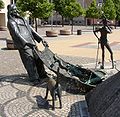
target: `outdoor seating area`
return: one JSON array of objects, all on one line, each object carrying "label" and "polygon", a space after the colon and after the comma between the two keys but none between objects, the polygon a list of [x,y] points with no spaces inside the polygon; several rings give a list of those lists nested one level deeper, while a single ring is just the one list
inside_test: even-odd
[{"label": "outdoor seating area", "polygon": [[50,30],[52,31],[46,31],[46,36],[49,37],[57,37],[58,36],[58,32],[54,30]]},{"label": "outdoor seating area", "polygon": [[46,31],[46,36],[49,37],[57,37],[59,35],[71,35],[71,31],[68,29],[62,29],[58,31],[56,30],[54,30]]},{"label": "outdoor seating area", "polygon": [[60,35],[70,35],[71,33],[71,31],[67,29],[62,29],[64,30],[60,30]]}]

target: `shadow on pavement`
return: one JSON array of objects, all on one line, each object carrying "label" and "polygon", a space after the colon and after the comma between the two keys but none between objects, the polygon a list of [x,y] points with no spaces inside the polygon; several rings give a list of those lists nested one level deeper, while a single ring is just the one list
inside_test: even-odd
[{"label": "shadow on pavement", "polygon": [[[16,74],[14,75],[7,75],[9,76],[4,75],[0,76],[0,80],[1,84],[3,82],[8,82],[18,84],[26,85],[33,86],[40,86],[41,84],[39,85],[39,81],[37,84],[37,85],[34,84],[34,82],[30,82],[28,78],[27,74]],[[46,86],[42,84],[42,88],[43,87]]]},{"label": "shadow on pavement", "polygon": [[39,95],[37,95],[33,97],[37,98],[36,99],[37,107],[32,107],[32,109],[45,109],[50,110],[48,109],[52,106],[50,105],[49,105],[48,101],[41,96]]}]

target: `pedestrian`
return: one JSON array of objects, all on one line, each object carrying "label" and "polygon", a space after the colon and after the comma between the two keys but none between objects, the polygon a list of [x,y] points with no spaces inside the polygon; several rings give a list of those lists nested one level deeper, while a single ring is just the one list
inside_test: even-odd
[{"label": "pedestrian", "polygon": [[102,62],[101,69],[104,69],[104,65],[105,51],[105,46],[107,48],[110,53],[111,56],[112,68],[114,68],[113,53],[107,39],[107,34],[113,33],[112,32],[110,28],[107,24],[107,20],[105,19],[103,19],[103,27],[95,30],[94,33],[97,37],[97,34],[95,33],[100,32],[101,35],[99,39],[98,40],[101,45],[102,53]]},{"label": "pedestrian", "polygon": [[20,16],[17,10],[17,8],[15,4],[10,4],[12,5],[8,5],[8,23],[7,25],[11,36],[17,49],[18,49],[20,56],[25,68],[26,68],[29,78],[30,81],[33,82],[38,82],[47,77],[47,74],[44,67],[43,63],[39,57],[36,54],[33,50],[33,48],[36,48],[37,51],[36,41],[35,43],[36,40],[38,43],[42,42],[47,45],[47,44],[38,33],[34,30],[33,29],[24,18]]}]

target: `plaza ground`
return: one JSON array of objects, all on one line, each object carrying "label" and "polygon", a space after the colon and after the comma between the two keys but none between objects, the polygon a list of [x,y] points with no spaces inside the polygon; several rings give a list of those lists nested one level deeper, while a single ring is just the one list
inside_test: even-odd
[{"label": "plaza ground", "polygon": [[[0,31],[0,85],[0,117],[84,117],[89,117],[89,115],[84,95],[78,95],[67,93],[67,92],[63,90],[62,99],[63,108],[59,110],[59,104],[57,100],[56,103],[56,107],[55,111],[52,111],[50,107],[50,109],[46,109],[45,102],[46,102],[43,97],[45,96],[45,89],[43,83],[38,86],[34,86],[28,81],[27,80],[27,75],[19,56],[19,54],[17,50],[6,50],[6,41],[2,39],[5,38],[10,38],[8,31]],[[92,31],[92,27],[74,27],[75,33],[74,31],[74,35],[70,35],[66,36],[62,35],[58,35],[58,37],[46,37],[45,32],[46,30],[50,30],[52,28],[47,27],[45,28],[40,28],[38,29],[38,33],[47,41],[50,49],[64,60],[73,64],[86,65],[90,64],[89,65],[88,67],[92,67],[91,64],[92,64],[94,68],[96,58],[97,46],[98,42]],[[114,58],[117,62],[117,66],[119,70],[120,67],[119,65],[120,61],[120,55],[119,57],[120,51],[120,32],[119,34],[120,29],[118,28],[113,30],[113,33],[108,36],[109,42],[114,53]],[[82,29],[82,35],[77,35],[76,32],[77,29]],[[110,63],[109,60],[109,54],[106,50],[106,62]],[[37,44],[40,50],[44,49],[42,45],[41,44]],[[58,27],[53,29],[60,31],[61,27]],[[99,59],[101,62],[101,49],[99,55]],[[48,99],[51,99],[50,95]],[[51,101],[49,101],[49,102],[51,106]],[[66,27],[69,28],[71,27]]]}]

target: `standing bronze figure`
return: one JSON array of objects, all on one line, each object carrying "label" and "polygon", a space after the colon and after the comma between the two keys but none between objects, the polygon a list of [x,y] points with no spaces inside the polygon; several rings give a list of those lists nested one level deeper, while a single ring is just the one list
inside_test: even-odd
[{"label": "standing bronze figure", "polygon": [[20,56],[29,76],[29,80],[32,82],[36,81],[40,81],[41,79],[46,78],[47,74],[44,68],[44,67],[43,63],[35,53],[33,50],[35,47],[38,52],[36,45],[36,40],[39,44],[41,42],[47,45],[47,44],[38,33],[33,30],[33,29],[24,18],[20,16],[15,5],[13,4],[9,5],[8,6],[8,26],[7,24],[10,34],[11,35],[15,45],[19,51]]},{"label": "standing bronze figure", "polygon": [[112,33],[111,29],[110,28],[107,24],[107,20],[105,17],[102,21],[103,23],[103,27],[98,29],[94,31],[94,33],[97,37],[97,34],[95,33],[100,32],[101,36],[102,37],[98,38],[99,43],[101,44],[102,54],[102,62],[101,69],[104,69],[104,64],[105,50],[105,46],[107,48],[110,53],[111,56],[112,68],[114,68],[113,53],[108,42],[107,37],[108,32],[109,34]]}]

